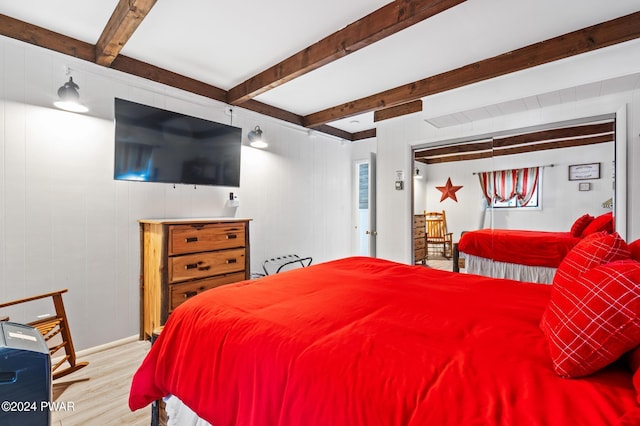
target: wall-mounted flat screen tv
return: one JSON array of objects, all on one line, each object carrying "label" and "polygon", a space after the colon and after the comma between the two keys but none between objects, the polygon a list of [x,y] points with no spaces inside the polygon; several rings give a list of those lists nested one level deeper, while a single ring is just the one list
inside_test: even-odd
[{"label": "wall-mounted flat screen tv", "polygon": [[115,98],[115,153],[114,176],[115,180],[122,180],[238,187],[240,179],[241,139],[242,132],[240,128]]}]

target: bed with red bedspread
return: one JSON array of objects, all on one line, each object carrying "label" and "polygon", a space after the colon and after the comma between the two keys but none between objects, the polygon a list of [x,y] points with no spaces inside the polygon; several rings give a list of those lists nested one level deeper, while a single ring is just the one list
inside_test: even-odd
[{"label": "bed with red bedspread", "polygon": [[521,281],[551,284],[556,270],[568,252],[584,237],[593,233],[602,231],[613,232],[613,218],[611,212],[596,217],[586,214],[576,220],[568,232],[558,232],[527,230],[495,229],[482,229],[463,233],[458,244],[460,255],[465,258],[465,268],[467,272],[492,277],[513,279]]},{"label": "bed with red bedspread", "polygon": [[551,287],[405,265],[374,258],[352,257],[212,289],[186,302],[175,310],[132,380],[129,403],[131,410],[143,408],[155,400],[172,394],[213,426],[244,425],[318,425],[373,426],[416,425],[612,425],[639,420],[637,396],[628,364],[619,360],[586,377],[566,379],[556,373],[540,323],[551,296]]},{"label": "bed with red bedspread", "polygon": [[503,262],[525,264],[523,265],[557,268],[566,255],[581,238],[573,236],[570,232],[555,232],[524,230],[483,229],[464,233],[460,239],[458,248],[462,252]]}]

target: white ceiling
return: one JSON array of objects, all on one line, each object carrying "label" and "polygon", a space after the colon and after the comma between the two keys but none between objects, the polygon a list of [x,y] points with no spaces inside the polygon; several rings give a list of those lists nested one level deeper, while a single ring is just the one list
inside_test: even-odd
[{"label": "white ceiling", "polygon": [[619,92],[640,88],[640,73],[625,76],[572,87],[556,91],[529,96],[476,108],[469,109],[434,117],[425,118],[425,121],[437,128],[448,127],[509,114],[532,110],[591,98],[596,98]]},{"label": "white ceiling", "polygon": [[[595,24],[639,11],[640,0],[469,0],[431,18],[257,96],[256,100],[303,116],[374,94]],[[209,84],[227,90],[390,2],[383,0],[271,0],[218,1],[196,0],[165,1],[159,0],[123,48],[121,54]],[[117,4],[117,0],[23,0],[0,2],[0,13],[92,44],[96,43]],[[538,105],[552,99],[562,99],[562,93],[546,93],[463,111],[453,111],[445,116],[425,117],[435,126],[445,126],[493,114],[513,112]],[[606,90],[620,90],[621,86],[638,87],[637,75],[606,83],[579,84],[579,96]],[[372,112],[328,123],[335,127],[351,132],[375,128]],[[638,44],[630,43],[631,48],[638,50]]]}]

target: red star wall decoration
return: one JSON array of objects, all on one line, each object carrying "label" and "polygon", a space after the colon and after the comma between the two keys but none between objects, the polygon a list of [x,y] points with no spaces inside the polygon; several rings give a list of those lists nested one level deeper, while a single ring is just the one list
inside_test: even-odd
[{"label": "red star wall decoration", "polygon": [[448,198],[450,198],[457,202],[456,192],[464,186],[454,186],[449,177],[445,185],[446,186],[436,186],[437,189],[443,193],[441,197],[440,202],[442,202]]}]

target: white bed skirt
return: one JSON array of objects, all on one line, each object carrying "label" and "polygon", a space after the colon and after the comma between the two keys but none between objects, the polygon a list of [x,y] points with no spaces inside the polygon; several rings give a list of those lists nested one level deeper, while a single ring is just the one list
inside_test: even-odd
[{"label": "white bed skirt", "polygon": [[168,426],[212,426],[210,423],[202,419],[178,398],[174,396],[170,396],[164,399],[166,404],[165,410],[168,418],[167,423]]},{"label": "white bed skirt", "polygon": [[465,258],[465,271],[469,273],[498,278],[504,278],[527,282],[546,284],[551,284],[557,268],[531,266],[495,261],[485,258],[467,254],[461,252],[460,256]]}]

